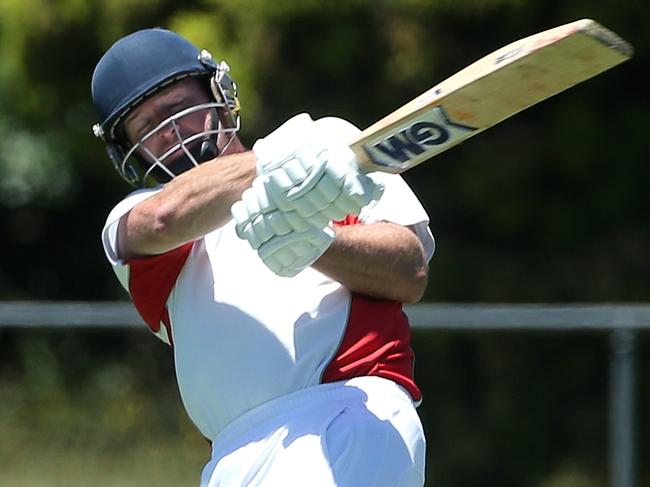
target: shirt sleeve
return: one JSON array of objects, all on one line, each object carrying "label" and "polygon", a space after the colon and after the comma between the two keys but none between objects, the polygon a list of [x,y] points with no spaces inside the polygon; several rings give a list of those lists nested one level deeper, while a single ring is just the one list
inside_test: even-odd
[{"label": "shirt sleeve", "polygon": [[150,188],[136,191],[130,194],[116,205],[109,214],[101,234],[102,242],[105,254],[115,273],[118,279],[125,290],[129,291],[129,267],[123,260],[119,258],[117,243],[117,234],[120,219],[130,211],[138,204],[159,192],[161,188]]}]

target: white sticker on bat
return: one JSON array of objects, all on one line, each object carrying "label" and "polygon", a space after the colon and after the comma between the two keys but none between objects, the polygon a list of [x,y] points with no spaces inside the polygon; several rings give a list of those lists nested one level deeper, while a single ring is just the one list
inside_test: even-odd
[{"label": "white sticker on bat", "polygon": [[414,166],[460,142],[471,135],[477,128],[453,122],[447,115],[441,106],[436,106],[405,122],[392,127],[388,132],[384,131],[381,135],[368,141],[362,146],[370,158],[375,164],[390,168],[390,172],[401,172]]}]

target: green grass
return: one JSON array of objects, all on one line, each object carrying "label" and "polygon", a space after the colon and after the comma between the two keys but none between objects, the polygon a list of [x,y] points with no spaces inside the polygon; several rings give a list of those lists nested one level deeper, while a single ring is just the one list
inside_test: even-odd
[{"label": "green grass", "polygon": [[153,344],[139,345],[140,339],[136,337],[135,345],[128,340],[111,342],[106,335],[100,334],[86,346],[73,335],[63,333],[50,340],[48,335],[26,338],[4,335],[0,376],[0,486],[25,487],[73,487],[197,486],[204,463],[210,456],[209,444],[192,425],[181,404],[168,351]]},{"label": "green grass", "polygon": [[54,445],[49,446],[46,441],[36,441],[31,444],[16,445],[8,457],[2,459],[3,467],[0,471],[0,485],[19,487],[57,487],[82,486],[105,487],[141,487],[147,485],[155,485],[159,487],[197,486],[203,464],[203,459],[207,460],[208,449],[205,442],[199,438],[197,443],[184,443],[176,438],[168,438],[155,442],[144,440],[123,448],[119,451],[105,452],[91,443],[82,448],[72,448],[62,449]]}]

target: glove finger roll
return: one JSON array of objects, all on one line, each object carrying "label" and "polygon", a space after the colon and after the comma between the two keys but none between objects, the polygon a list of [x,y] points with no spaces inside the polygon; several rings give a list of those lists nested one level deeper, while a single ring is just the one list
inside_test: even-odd
[{"label": "glove finger roll", "polygon": [[328,168],[327,159],[320,159],[312,152],[301,148],[298,152],[297,157],[302,165],[308,176],[299,184],[293,186],[288,192],[287,196],[291,199],[297,198],[305,194],[313,189]]},{"label": "glove finger roll", "polygon": [[245,203],[240,200],[234,203],[231,207],[231,214],[236,223],[236,228],[238,236],[242,237],[240,231],[243,226],[250,221],[250,216],[248,212]]},{"label": "glove finger roll", "polygon": [[330,210],[334,208],[329,205],[328,209],[317,213],[309,217],[309,222],[314,228],[322,229],[328,226],[331,220],[340,218],[333,218],[329,216]]},{"label": "glove finger roll", "polygon": [[310,221],[302,217],[295,211],[282,213],[287,222],[291,227],[293,231],[300,232],[307,231],[310,227]]},{"label": "glove finger roll", "polygon": [[251,222],[249,222],[241,227],[241,235],[240,237],[248,241],[251,247],[256,250],[266,241],[258,237],[253,226]]},{"label": "glove finger roll", "polygon": [[268,176],[259,176],[254,179],[252,183],[251,188],[254,192],[257,199],[259,208],[261,212],[268,212],[274,210],[275,206],[270,199],[267,193],[265,183]]},{"label": "glove finger roll", "polygon": [[279,235],[284,235],[289,233],[293,230],[292,227],[288,221],[286,214],[276,211],[266,214],[266,219],[270,227],[274,234]]},{"label": "glove finger roll", "polygon": [[300,159],[296,158],[293,158],[282,166],[281,170],[284,170],[289,178],[292,182],[294,187],[307,179],[309,175],[308,174]]},{"label": "glove finger roll", "polygon": [[252,216],[261,213],[261,210],[257,196],[254,189],[251,187],[242,192],[241,201],[243,201],[246,207],[248,214]]}]

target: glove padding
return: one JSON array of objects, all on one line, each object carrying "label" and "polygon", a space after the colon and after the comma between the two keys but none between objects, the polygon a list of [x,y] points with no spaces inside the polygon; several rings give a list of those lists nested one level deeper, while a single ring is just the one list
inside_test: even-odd
[{"label": "glove padding", "polygon": [[383,192],[383,185],[375,183],[371,178],[359,172],[353,153],[346,144],[336,140],[325,140],[325,134],[308,114],[300,114],[290,119],[275,131],[266,137],[257,141],[252,148],[257,157],[257,174],[269,176],[264,182],[269,200],[279,209],[286,212],[294,210],[318,227],[324,227],[332,220],[337,220],[351,214],[358,215],[363,207],[380,198]]},{"label": "glove padding", "polygon": [[242,199],[232,205],[231,213],[236,223],[235,229],[238,236],[248,241],[252,248],[257,251],[263,262],[275,273],[281,276],[292,277],[318,259],[327,249],[334,239],[334,231],[326,225],[319,228],[294,210],[282,211],[274,207],[267,196],[264,184],[267,176],[260,176],[254,180],[252,186],[243,192]]},{"label": "glove padding", "polygon": [[257,177],[252,186],[243,192],[242,199],[234,203],[231,208],[231,213],[236,223],[236,232],[239,237],[248,241],[253,249],[258,250],[262,245],[273,237],[286,235],[292,232],[306,232],[310,227],[322,228],[312,224],[294,210],[284,211],[279,210],[269,201],[262,183],[262,177]]},{"label": "glove padding", "polygon": [[267,267],[271,269],[276,275],[287,277],[293,277],[301,271],[312,264],[327,250],[334,240],[334,231],[328,227],[321,229],[311,226],[304,231],[292,231],[288,234],[275,236],[260,246],[258,250],[258,254]]}]

